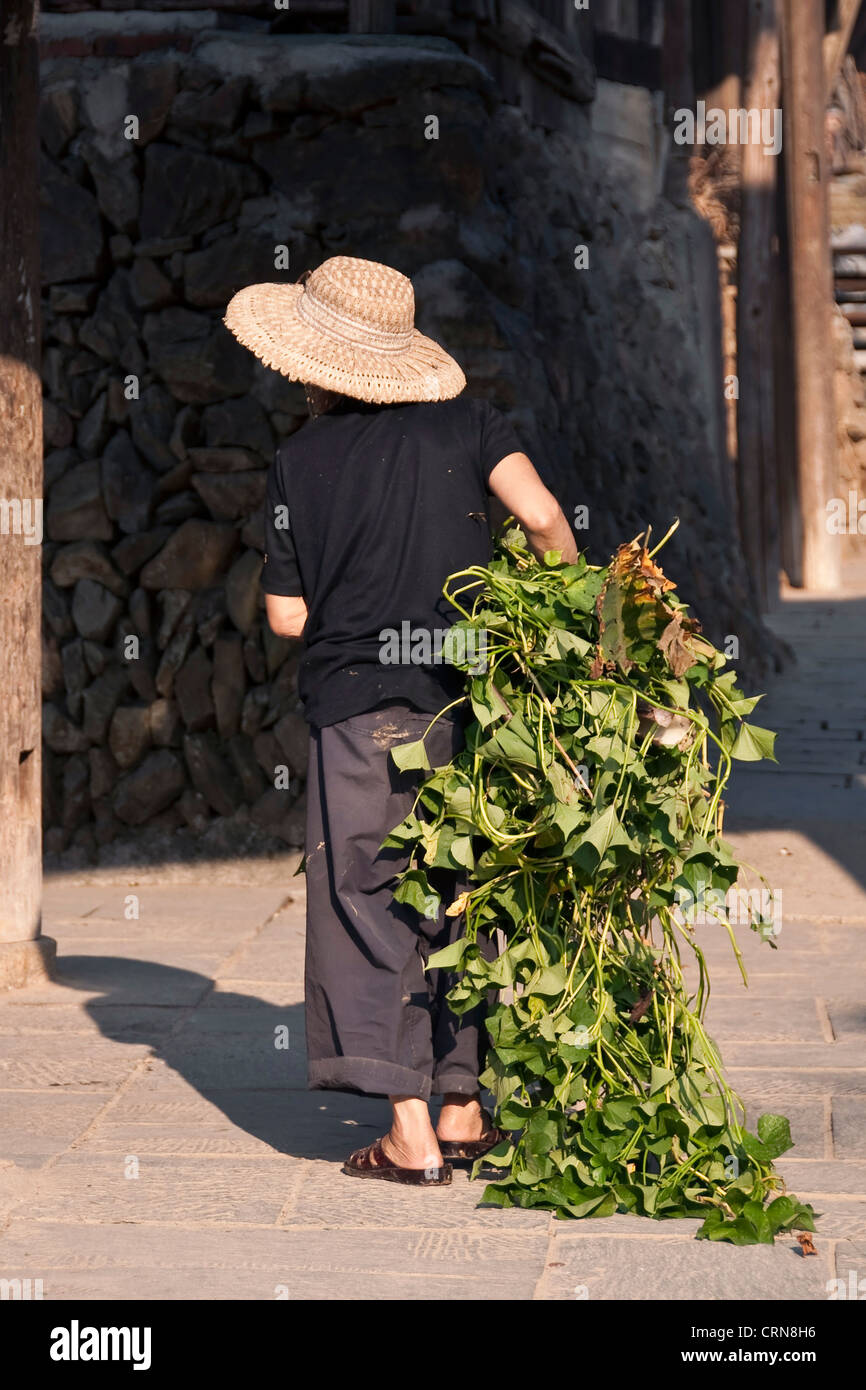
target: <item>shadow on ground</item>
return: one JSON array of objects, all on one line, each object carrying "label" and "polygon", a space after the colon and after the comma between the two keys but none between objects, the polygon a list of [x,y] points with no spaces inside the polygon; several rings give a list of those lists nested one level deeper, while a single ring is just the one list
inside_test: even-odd
[{"label": "shadow on ground", "polygon": [[145,1079],[153,1088],[154,1100],[176,1094],[173,1072],[236,1127],[279,1153],[294,1157],[336,1161],[386,1131],[391,1118],[385,1098],[307,1090],[303,1004],[277,1005],[251,995],[214,988],[214,980],[198,972],[138,959],[65,955],[58,959],[56,982],[63,987],[93,994],[84,1007],[104,1036],[114,1042],[149,1046],[152,1052]]}]

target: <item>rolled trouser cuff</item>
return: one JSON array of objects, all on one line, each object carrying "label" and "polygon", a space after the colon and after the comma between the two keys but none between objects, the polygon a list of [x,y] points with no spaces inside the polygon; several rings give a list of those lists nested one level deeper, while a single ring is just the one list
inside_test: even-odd
[{"label": "rolled trouser cuff", "polygon": [[329,1089],[358,1092],[376,1096],[400,1095],[428,1100],[431,1094],[431,1079],[429,1075],[388,1062],[369,1058],[340,1056],[308,1063],[308,1089]]},{"label": "rolled trouser cuff", "polygon": [[432,1084],[432,1094],[439,1095],[450,1093],[465,1095],[477,1095],[480,1091],[479,1079],[477,1074],[471,1075],[466,1072],[452,1072],[434,1076]]}]

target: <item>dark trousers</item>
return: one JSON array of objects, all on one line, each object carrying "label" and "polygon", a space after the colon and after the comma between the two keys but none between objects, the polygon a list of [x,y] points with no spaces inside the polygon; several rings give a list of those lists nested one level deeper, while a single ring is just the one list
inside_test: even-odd
[{"label": "dark trousers", "polygon": [[[428,955],[461,935],[462,917],[447,917],[444,910],[465,884],[454,870],[429,871],[430,884],[443,893],[438,918],[425,920],[414,909],[393,901],[394,876],[409,862],[401,851],[379,849],[383,839],[412,809],[420,773],[400,773],[388,755],[392,746],[420,738],[433,716],[393,704],[311,732],[306,841],[307,926],[305,978],[305,1007],[310,1088],[427,1098],[433,1093],[476,1093],[486,1045],[485,1005],[459,1017],[450,1012],[444,997],[455,982],[454,974],[424,968]],[[459,719],[439,719],[425,741],[429,760],[434,767],[448,762],[462,745],[463,733]]]}]

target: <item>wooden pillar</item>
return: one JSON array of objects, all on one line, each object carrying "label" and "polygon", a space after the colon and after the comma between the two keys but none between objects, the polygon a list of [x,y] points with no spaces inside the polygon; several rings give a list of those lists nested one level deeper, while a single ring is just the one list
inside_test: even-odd
[{"label": "wooden pillar", "polygon": [[3,687],[0,703],[0,987],[18,986],[47,972],[55,944],[40,936],[41,862],[41,713],[40,660],[42,444],[41,383],[39,365],[38,153],[38,57],[35,0],[6,0],[0,54],[0,305],[0,647]]},{"label": "wooden pillar", "polygon": [[[773,235],[775,226],[778,155],[770,152],[761,141],[752,140],[743,144],[741,167],[741,225],[737,257],[738,281],[737,316],[737,370],[739,389],[737,412],[739,521],[744,551],[764,611],[771,607],[777,594],[780,564],[778,494],[776,459],[773,263]],[[750,110],[774,112],[779,106],[780,63],[776,0],[748,0],[746,58],[743,106]]]},{"label": "wooden pillar", "polygon": [[[791,585],[802,586],[802,541],[797,470],[796,415],[793,385],[795,374],[791,296],[791,261],[787,214],[786,162],[784,157],[779,161],[775,216],[777,241],[772,292],[775,304],[774,339],[775,410],[781,565]],[[784,12],[780,8],[780,20],[784,20]]]},{"label": "wooden pillar", "polygon": [[824,127],[824,0],[784,0],[783,73],[784,137],[790,249],[797,462],[802,540],[802,572],[791,580],[807,589],[835,589],[839,587],[841,563],[839,538],[827,532],[827,503],[838,494],[834,389],[834,347],[831,326],[832,285]]},{"label": "wooden pillar", "polygon": [[823,52],[825,75],[825,86],[824,90],[825,102],[829,103],[852,36],[861,6],[861,0],[838,0],[836,18],[836,27],[824,36]]},{"label": "wooden pillar", "polygon": [[[664,98],[664,118],[669,130],[673,124],[674,113],[679,109],[694,109],[695,97],[692,60],[691,0],[665,0],[662,52],[662,78]],[[695,152],[693,146],[670,144],[668,151],[663,193],[675,204],[688,204],[688,165]]]}]

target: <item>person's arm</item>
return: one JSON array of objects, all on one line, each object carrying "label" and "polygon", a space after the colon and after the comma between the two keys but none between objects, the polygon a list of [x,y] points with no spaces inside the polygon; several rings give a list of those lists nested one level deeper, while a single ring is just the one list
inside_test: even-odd
[{"label": "person's arm", "polygon": [[301,637],[307,620],[308,612],[305,598],[298,596],[285,596],[265,593],[266,609],[269,625],[276,635],[286,637]]},{"label": "person's arm", "polygon": [[265,551],[263,559],[262,585],[265,595],[267,618],[272,631],[278,636],[298,638],[302,635],[308,616],[308,611],[290,521],[279,449],[268,473],[264,519],[264,533]]},{"label": "person's arm", "polygon": [[528,456],[522,453],[512,453],[503,458],[490,472],[488,484],[490,490],[523,527],[530,547],[540,560],[548,550],[560,551],[563,563],[573,563],[577,558],[578,552],[573,532],[556,499],[542,481]]}]

